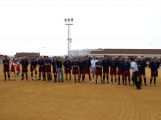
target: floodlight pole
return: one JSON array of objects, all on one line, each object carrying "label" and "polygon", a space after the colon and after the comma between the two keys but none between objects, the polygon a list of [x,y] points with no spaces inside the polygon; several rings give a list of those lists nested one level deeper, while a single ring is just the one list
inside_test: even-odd
[{"label": "floodlight pole", "polygon": [[71,37],[71,33],[70,26],[73,25],[73,18],[68,18],[64,19],[65,21],[65,25],[69,26],[68,27],[68,35],[67,39],[68,43],[68,56],[70,56],[71,46],[72,38]]}]

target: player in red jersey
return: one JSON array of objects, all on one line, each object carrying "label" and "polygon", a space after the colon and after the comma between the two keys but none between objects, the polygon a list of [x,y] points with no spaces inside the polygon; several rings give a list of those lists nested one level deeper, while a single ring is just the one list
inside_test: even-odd
[{"label": "player in red jersey", "polygon": [[[10,74],[12,79],[13,77],[13,80],[16,80],[16,74],[15,70],[16,64],[15,63],[15,59],[12,59],[10,63]],[[13,72],[13,76],[12,74]]]},{"label": "player in red jersey", "polygon": [[18,58],[16,61],[16,76],[19,77],[20,75],[20,64]]}]

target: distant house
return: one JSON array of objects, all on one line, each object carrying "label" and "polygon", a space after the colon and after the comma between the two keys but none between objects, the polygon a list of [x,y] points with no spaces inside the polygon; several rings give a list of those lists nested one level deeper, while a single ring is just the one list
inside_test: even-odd
[{"label": "distant house", "polygon": [[17,58],[20,57],[25,57],[23,56],[31,58],[32,57],[40,57],[40,53],[33,53],[35,52],[30,53],[26,52],[21,52],[23,53],[16,53],[15,57]]},{"label": "distant house", "polygon": [[137,56],[152,57],[161,57],[161,49],[94,49],[96,50],[91,50],[90,55],[93,56],[93,55],[98,56],[106,56],[104,55],[109,56]]},{"label": "distant house", "polygon": [[4,55],[0,54],[0,58],[4,58]]},{"label": "distant house", "polygon": [[71,50],[70,53],[71,56],[83,56],[90,55],[90,53],[91,49],[84,49],[80,50]]}]

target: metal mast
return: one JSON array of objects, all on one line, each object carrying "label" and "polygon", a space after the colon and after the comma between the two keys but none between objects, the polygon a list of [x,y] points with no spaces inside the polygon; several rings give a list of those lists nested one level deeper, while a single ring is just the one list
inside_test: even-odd
[{"label": "metal mast", "polygon": [[69,26],[68,27],[68,35],[67,39],[68,43],[68,56],[70,56],[71,46],[72,39],[71,36],[71,28],[70,30],[71,26],[72,24],[73,26],[73,18],[68,18],[64,19],[65,21],[65,25]]}]

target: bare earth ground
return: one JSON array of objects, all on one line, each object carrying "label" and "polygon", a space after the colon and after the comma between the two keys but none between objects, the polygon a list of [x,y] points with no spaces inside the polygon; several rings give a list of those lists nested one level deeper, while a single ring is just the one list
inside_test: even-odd
[{"label": "bare earth ground", "polygon": [[[86,78],[86,83],[59,83],[39,81],[23,81],[19,80],[15,81],[4,81],[1,73],[0,80],[0,120],[161,120],[161,71],[159,71],[159,77],[157,82],[157,87],[143,86],[143,90],[136,90],[134,86],[115,85],[103,84],[90,84]],[[148,85],[149,83],[149,70],[147,70],[148,74]]]}]

